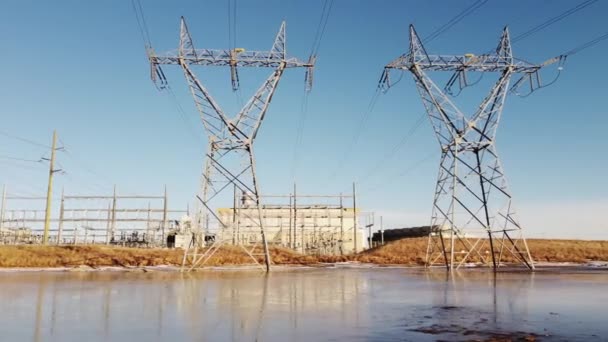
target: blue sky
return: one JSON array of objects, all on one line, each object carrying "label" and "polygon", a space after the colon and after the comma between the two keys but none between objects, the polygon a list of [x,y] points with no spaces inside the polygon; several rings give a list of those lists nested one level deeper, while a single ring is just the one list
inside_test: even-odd
[{"label": "blue sky", "polygon": [[[156,90],[149,78],[149,69],[130,1],[72,1],[5,1],[0,12],[0,38],[3,54],[1,92],[2,131],[47,144],[55,127],[69,154],[60,153],[58,159],[67,175],[57,175],[57,195],[63,186],[69,193],[108,192],[116,183],[121,193],[160,193],[166,183],[173,207],[185,207],[197,189],[206,139],[180,71],[164,68],[186,116],[182,117],[168,94]],[[295,177],[302,194],[349,192],[351,181],[358,181],[360,205],[365,209],[386,217],[387,226],[428,224],[440,150],[427,120],[390,159],[377,166],[424,112],[410,74],[378,100],[356,145],[349,147],[377,84],[383,66],[408,48],[407,26],[413,22],[421,36],[428,35],[474,1],[354,1],[336,0],[320,48],[313,91],[310,95]],[[558,82],[525,98],[509,96],[496,142],[523,222],[530,235],[608,239],[608,226],[602,214],[608,209],[607,157],[608,137],[604,134],[608,120],[603,104],[608,73],[599,63],[608,52],[608,44],[602,43],[569,58]],[[287,193],[292,189],[295,139],[303,94],[304,70],[288,70],[278,88],[255,145],[262,193]],[[426,46],[429,53],[478,53],[496,47],[503,25],[509,25],[514,36],[577,4],[572,1],[491,1]],[[287,21],[288,53],[306,60],[309,54],[324,1],[240,1],[237,12],[237,46],[249,49],[269,49],[282,19]],[[180,15],[186,17],[197,48],[225,48],[228,44],[228,1],[142,1],[153,45],[159,53],[177,47]],[[515,56],[539,63],[606,32],[607,2],[598,2],[560,22],[513,45]],[[10,193],[43,194],[46,183],[46,165],[4,159],[0,160],[0,182],[8,185]],[[238,110],[227,70],[200,70],[211,92],[228,113]],[[42,148],[0,135],[0,156],[38,160],[45,152]],[[271,70],[241,71],[243,97],[247,98]],[[466,108],[475,104],[485,91],[481,86],[456,99]],[[542,75],[548,80],[554,76],[555,68]],[[344,158],[338,177],[330,178]]]}]

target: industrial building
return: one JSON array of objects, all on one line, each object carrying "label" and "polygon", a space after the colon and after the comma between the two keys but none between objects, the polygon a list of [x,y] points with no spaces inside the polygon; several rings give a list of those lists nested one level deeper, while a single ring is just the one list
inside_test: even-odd
[{"label": "industrial building", "polygon": [[[363,250],[366,244],[363,230],[357,229],[358,225],[357,212],[353,207],[349,208],[338,205],[264,205],[260,208],[262,222],[269,244],[287,247],[306,254],[331,254],[336,255],[347,254]],[[217,217],[228,226],[218,233],[218,238],[225,241],[232,240],[234,244],[244,244],[248,245],[256,243],[260,237],[260,229],[258,207],[244,203],[243,207],[231,208],[219,208]]]}]

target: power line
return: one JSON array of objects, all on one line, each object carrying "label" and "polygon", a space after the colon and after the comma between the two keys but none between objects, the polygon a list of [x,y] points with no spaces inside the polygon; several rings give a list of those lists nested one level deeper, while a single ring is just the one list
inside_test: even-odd
[{"label": "power line", "polygon": [[[358,141],[363,129],[369,117],[373,111],[381,91],[380,85],[378,86],[374,94],[366,111],[361,116],[359,125],[355,132],[355,135],[353,140],[342,157],[335,171],[328,178],[333,179],[341,169],[344,163],[349,156],[354,146]],[[487,3],[488,0],[477,0],[476,2],[466,8],[437,29],[424,39],[422,40],[425,42],[430,42],[445,32],[468,16]],[[397,82],[401,80],[402,74],[400,78]]]},{"label": "power line", "polygon": [[148,28],[146,23],[145,18],[143,11],[143,8],[139,0],[132,0],[131,2],[140,34],[146,48],[151,48],[151,42]]},{"label": "power line", "polygon": [[[140,33],[145,46],[147,47],[151,47],[151,42],[148,28],[146,23],[142,5],[141,4],[140,0],[132,0],[131,2]],[[177,99],[175,94],[169,84],[167,83],[165,87],[170,95],[170,98],[176,107],[178,113],[181,120],[187,128],[190,135],[198,142],[197,134],[193,130],[187,119],[187,115],[185,111]]]},{"label": "power line", "polygon": [[[308,108],[308,92],[305,91],[302,99],[299,118],[296,135],[296,139],[294,149],[294,154],[291,173],[294,180],[295,180],[300,148],[303,139],[305,122],[306,120]],[[327,24],[333,5],[333,0],[325,0],[323,6],[321,15],[312,44],[310,58],[311,60],[317,55],[323,35],[324,35]]]},{"label": "power line", "polygon": [[323,35],[324,35],[327,24],[333,5],[333,0],[325,0],[320,20],[319,21],[313,42],[311,50],[311,56],[316,56],[318,52]]},{"label": "power line", "polygon": [[606,33],[596,38],[570,50],[564,53],[563,56],[571,56],[595,45],[604,40],[608,39],[608,33]]},{"label": "power line", "polygon": [[426,43],[430,42],[448,30],[462,20],[474,12],[485,4],[489,0],[477,0],[476,2],[466,8],[443,25],[430,34],[430,35],[423,39],[423,42]]},{"label": "power line", "polygon": [[352,140],[345,151],[342,155],[342,157],[339,161],[337,166],[333,173],[329,177],[330,180],[333,180],[341,170],[343,166],[346,161],[350,156],[354,147],[358,142],[365,126],[370,116],[373,111],[381,92],[379,87],[377,87],[368,105],[367,109],[363,112],[359,120],[359,124],[355,130],[355,133]]},{"label": "power line", "polygon": [[45,144],[40,143],[32,140],[15,135],[7,133],[7,132],[0,131],[0,135],[3,135],[10,138],[24,142],[34,146],[41,147],[46,149],[50,149],[51,147]]},{"label": "power line", "polygon": [[232,43],[233,39],[232,38],[233,34],[232,15],[232,0],[228,0],[228,46],[230,51],[234,50],[233,49]]},{"label": "power line", "polygon": [[0,159],[5,159],[17,161],[27,162],[31,162],[38,163],[42,161],[40,160],[26,159],[14,157],[2,155],[0,155]]},{"label": "power line", "polygon": [[[597,0],[585,0],[577,5],[568,9],[556,16],[550,18],[518,35],[511,39],[511,43],[514,44],[535,34],[552,25],[561,21],[571,15],[576,13],[585,8],[597,2]],[[535,91],[539,89],[547,87],[557,82],[561,74],[562,67],[565,62],[565,58],[568,56],[568,52],[551,60],[555,61],[559,60],[560,64],[556,77],[550,82],[541,86],[540,85],[526,94],[522,95],[515,92],[515,94],[521,97],[527,97]],[[480,78],[476,83],[461,85],[458,93],[452,96],[458,96],[463,90],[465,88],[476,84],[481,79],[481,75]],[[450,84],[449,81],[445,88],[450,93]],[[492,50],[488,50],[483,54],[488,54],[492,53]],[[597,42],[591,41],[592,45],[595,45]],[[598,37],[599,41],[606,38]],[[512,91],[517,88],[513,87]],[[587,47],[581,46],[583,49]]]},{"label": "power line", "polygon": [[[548,19],[541,23],[527,30],[511,39],[512,44],[527,38],[556,23],[598,1],[596,0],[586,0],[581,3],[571,8],[570,8],[556,16]],[[484,53],[488,54],[492,52],[492,50],[489,50]]]},{"label": "power line", "polygon": [[[538,78],[534,82],[533,74],[529,74],[528,76],[524,76],[513,85],[510,91],[521,97],[527,97],[537,90],[548,87],[557,82],[560,76],[567,58],[584,50],[590,48],[608,38],[608,33],[604,34],[565,52],[558,56],[550,59],[542,64],[540,66],[544,66],[555,63],[558,63],[557,74],[552,81],[542,84]],[[521,84],[525,79],[529,82],[531,87],[529,92],[525,94],[519,94],[517,91]]]},{"label": "power line", "polygon": [[374,163],[372,169],[359,179],[358,183],[364,182],[381,169],[381,168],[385,163],[393,158],[398,151],[406,145],[416,132],[422,125],[425,121],[426,113],[423,113],[415,122],[414,124],[402,138],[381,160],[376,163]]},{"label": "power line", "polygon": [[301,104],[300,117],[298,123],[296,137],[296,141],[294,147],[294,153],[291,172],[292,178],[295,181],[299,157],[299,151],[303,138],[303,130],[307,115],[308,101],[308,92],[304,92]]},{"label": "power line", "polygon": [[437,155],[434,152],[427,155],[423,158],[414,163],[404,170],[397,174],[391,177],[389,177],[380,183],[372,187],[364,188],[360,191],[364,191],[369,194],[378,190],[382,189],[382,187],[390,184],[397,179],[403,177],[407,175],[418,168],[431,159]]},{"label": "power line", "polygon": [[188,117],[185,111],[181,105],[171,87],[167,83],[166,89],[170,96],[170,98],[176,107],[177,111],[182,122],[186,127],[186,129],[191,137],[198,143],[200,142],[198,135],[193,129],[188,119]]},{"label": "power line", "polygon": [[6,161],[1,161],[0,159],[0,164],[3,164],[7,166],[12,167],[19,168],[25,170],[34,171],[38,172],[43,170],[44,169],[31,165],[33,164],[25,164],[13,163]]},{"label": "power line", "polygon": [[237,0],[234,0],[233,11],[233,19],[232,24],[233,22],[233,47],[236,48],[237,34]]},{"label": "power line", "polygon": [[552,25],[581,10],[589,6],[598,1],[599,0],[586,0],[579,4],[554,17],[550,18],[542,23],[533,27],[522,33],[518,35],[511,40],[512,43],[515,43],[528,37]]}]

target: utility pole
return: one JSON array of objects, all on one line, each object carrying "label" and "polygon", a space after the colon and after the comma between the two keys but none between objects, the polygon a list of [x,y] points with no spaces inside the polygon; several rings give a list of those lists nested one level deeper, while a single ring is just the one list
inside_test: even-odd
[{"label": "utility pole", "polygon": [[61,200],[58,228],[57,240],[56,244],[59,245],[61,244],[62,234],[63,230],[64,212],[64,206],[65,202],[64,193],[64,189],[62,189]]},{"label": "utility pole", "polygon": [[233,194],[233,204],[232,231],[233,239],[232,243],[233,245],[237,245],[237,243],[238,233],[236,229],[237,223],[237,206],[238,198],[237,189],[236,185],[234,185]]},{"label": "utility pole", "polygon": [[48,244],[51,216],[52,189],[53,183],[53,177],[54,173],[61,170],[54,170],[55,153],[56,149],[57,133],[55,129],[53,132],[53,137],[52,141],[50,162],[47,193],[46,204],[45,217],[45,221],[43,237],[43,243],[44,245]]},{"label": "utility pole", "polygon": [[380,216],[380,225],[381,241],[381,245],[384,245],[384,237],[383,220],[383,216]]},{"label": "utility pole", "polygon": [[341,192],[340,194],[340,204],[339,202],[340,210],[340,218],[339,216],[340,222],[340,255],[344,254],[343,250],[344,240],[344,214],[343,197]]},{"label": "utility pole", "polygon": [[107,219],[106,224],[106,235],[105,244],[108,245],[110,244],[110,240],[112,235],[111,229],[112,225],[112,219],[113,215],[112,204],[108,203]]},{"label": "utility pole", "polygon": [[168,224],[167,220],[168,218],[167,214],[168,208],[168,203],[167,188],[165,184],[164,191],[163,203],[162,232],[162,241],[161,246],[166,246],[167,240],[166,235],[166,231]]},{"label": "utility pole", "polygon": [[369,248],[370,250],[373,246],[372,245],[372,227],[374,227],[375,223],[375,213],[372,212],[371,215],[371,221],[368,225],[368,234],[369,244]]},{"label": "utility pole", "polygon": [[2,202],[0,210],[0,228],[3,228],[4,223],[4,219],[6,206],[6,185],[3,185],[2,200]]},{"label": "utility pole", "polygon": [[289,228],[288,235],[289,237],[288,242],[289,248],[292,248],[293,250],[293,239],[292,232],[293,226],[292,224],[293,220],[292,209],[293,211],[293,206],[292,202],[293,198],[292,194],[290,194],[289,199]]},{"label": "utility pole", "polygon": [[114,185],[113,190],[113,194],[111,212],[111,226],[110,243],[115,236],[116,224],[116,214],[117,200],[116,189],[116,185]]},{"label": "utility pole", "polygon": [[353,183],[353,228],[354,240],[353,238],[354,244],[354,250],[353,248],[355,255],[358,251],[357,244],[357,220],[356,199],[356,186],[354,182]]}]

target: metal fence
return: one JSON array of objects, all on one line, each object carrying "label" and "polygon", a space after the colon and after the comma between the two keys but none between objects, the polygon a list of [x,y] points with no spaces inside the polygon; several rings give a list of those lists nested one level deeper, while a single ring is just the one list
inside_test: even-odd
[{"label": "metal fence", "polygon": [[[49,235],[49,244],[99,244],[150,247],[165,246],[168,234],[172,231],[178,229],[183,217],[188,215],[188,210],[176,210],[168,208],[168,196],[166,190],[161,195],[119,195],[115,189],[111,195],[67,195],[62,193],[58,210],[51,212]],[[47,197],[8,195],[4,190],[0,212],[0,244],[31,244],[42,243],[46,210],[44,206]]]}]

